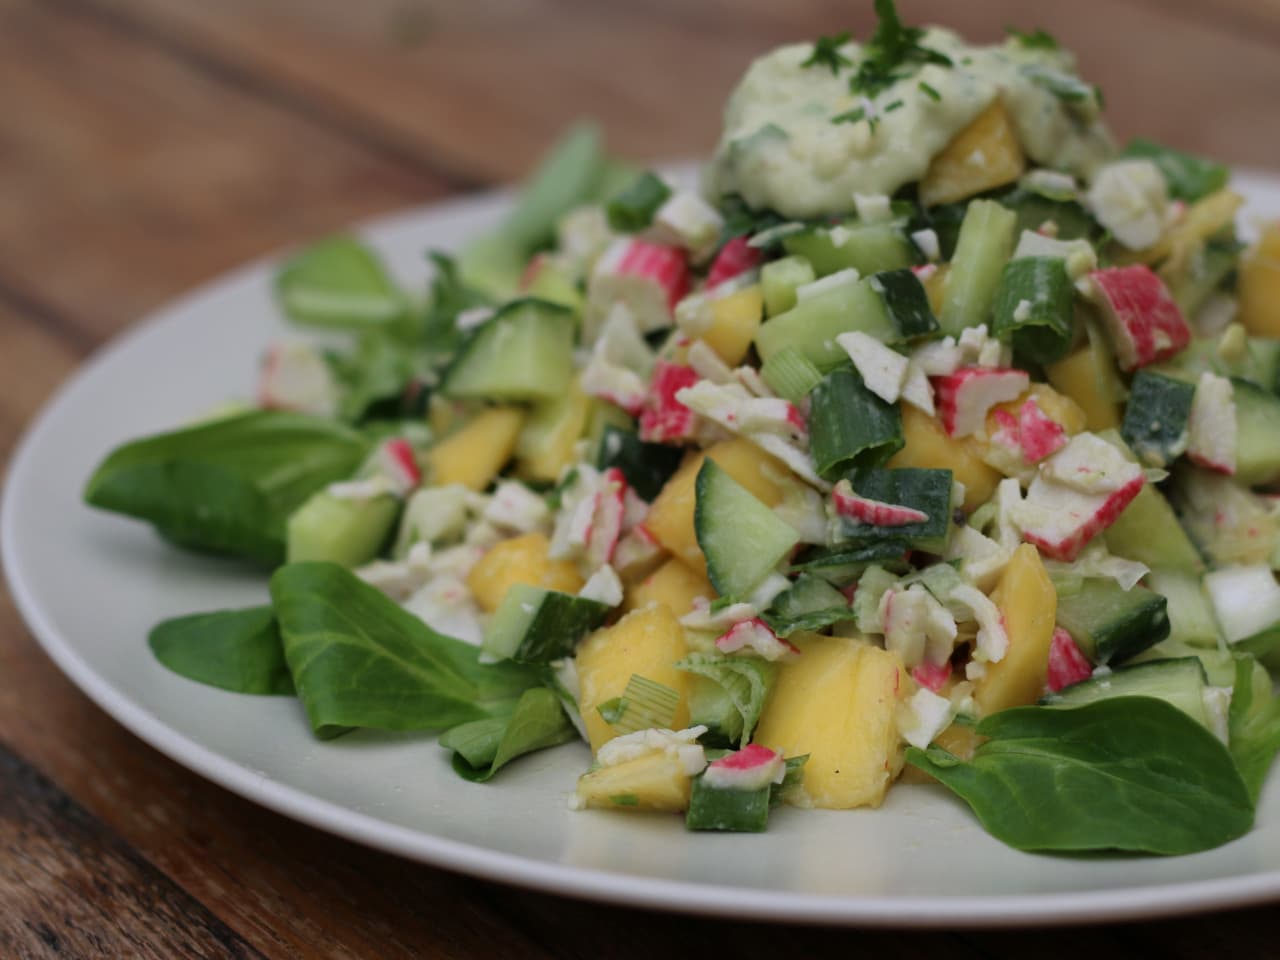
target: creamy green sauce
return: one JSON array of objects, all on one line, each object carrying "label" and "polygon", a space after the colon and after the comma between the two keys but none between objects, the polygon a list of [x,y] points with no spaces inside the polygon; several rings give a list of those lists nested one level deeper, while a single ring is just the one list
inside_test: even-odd
[{"label": "creamy green sauce", "polygon": [[[861,46],[851,43],[840,49],[854,64],[835,75],[825,66],[801,67],[813,49],[811,43],[783,46],[753,62],[726,105],[723,135],[706,177],[708,191],[715,197],[738,192],[753,208],[769,208],[796,218],[853,212],[855,194],[889,194],[924,175],[932,157],[999,96],[1012,116],[1023,149],[1035,163],[1084,177],[1109,156],[1113,148],[1093,96],[1070,102],[1044,86],[1045,76],[1075,79],[1073,57],[1063,50],[1026,49],[1014,41],[991,47],[970,47],[951,31],[931,27],[921,43],[949,55],[955,66],[928,65],[869,100],[849,92],[849,81],[861,57]],[[878,117],[874,126],[868,121],[833,123],[831,118],[860,108]],[[937,101],[920,89],[921,81],[939,93]],[[883,109],[897,100],[902,106],[887,112]]]}]

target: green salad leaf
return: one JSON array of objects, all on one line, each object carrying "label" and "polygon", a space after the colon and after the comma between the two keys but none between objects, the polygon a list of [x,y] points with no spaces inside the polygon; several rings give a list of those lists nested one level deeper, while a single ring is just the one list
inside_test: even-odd
[{"label": "green salad leaf", "polygon": [[546,687],[536,687],[526,691],[519,699],[510,715],[474,721],[454,727],[439,738],[441,746],[454,751],[453,769],[465,779],[477,782],[487,781],[509,762],[521,755],[563,743],[576,738],[578,733],[566,716],[555,693]]},{"label": "green salad leaf", "polygon": [[90,505],[150,522],[169,540],[184,547],[240,556],[273,566],[285,560],[285,526],[289,515],[319,489],[350,476],[369,454],[370,440],[350,428],[327,419],[294,413],[254,411],[127,443],[110,454],[91,476],[83,496]]},{"label": "green salad leaf", "polygon": [[299,563],[282,566],[271,579],[271,593],[283,640],[285,657],[314,731],[321,737],[352,727],[404,730],[442,729],[477,720],[509,716],[517,700],[527,690],[542,683],[537,669],[506,662],[490,665],[479,663],[480,649],[441,634],[344,568],[330,563]]},{"label": "green salad leaf", "polygon": [[1237,655],[1235,683],[1233,688],[1229,716],[1229,737],[1230,751],[1252,798],[1256,802],[1269,771],[1280,749],[1280,699],[1272,694],[1270,677],[1251,655]]},{"label": "green salad leaf", "polygon": [[284,657],[280,634],[270,605],[240,610],[228,610],[189,615],[164,621],[150,631],[149,644],[158,661],[174,672],[191,680],[239,693],[273,695],[293,695],[296,691]]},{"label": "green salad leaf", "polygon": [[1155,163],[1166,179],[1171,197],[1189,202],[1193,202],[1226,186],[1229,178],[1229,172],[1226,166],[1158,143],[1149,139],[1137,138],[1128,143],[1122,152],[1121,157],[1147,159]]},{"label": "green salad leaf", "polygon": [[1166,702],[1146,697],[1118,697],[1067,710],[1038,707],[1013,708],[991,715],[977,725],[976,732],[987,739],[967,762],[936,746],[907,749],[906,761],[938,779],[967,803],[990,834],[1014,848],[1043,851],[1115,850],[1174,855],[1211,849],[1247,833],[1254,821],[1251,796],[1226,747],[1200,724]]},{"label": "green salad leaf", "polygon": [[402,319],[411,307],[406,295],[398,288],[376,256],[357,240],[349,236],[335,236],[305,248],[284,264],[276,276],[275,291],[278,302],[288,317],[296,323],[319,327],[357,331],[389,326]]},{"label": "green salad leaf", "polygon": [[705,682],[696,685],[690,701],[694,724],[706,722],[728,741],[739,745],[748,743],[763,710],[777,672],[776,664],[754,658],[716,656],[700,653],[692,653],[676,664],[677,669],[693,674]]}]

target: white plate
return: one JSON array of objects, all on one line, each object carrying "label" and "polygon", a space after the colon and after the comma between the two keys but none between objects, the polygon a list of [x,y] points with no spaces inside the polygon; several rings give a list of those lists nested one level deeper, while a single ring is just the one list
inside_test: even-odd
[{"label": "white plate", "polygon": [[[909,786],[893,789],[883,809],[846,812],[779,810],[764,836],[689,834],[676,817],[570,812],[565,801],[589,758],[585,745],[566,746],[521,759],[488,786],[465,783],[451,772],[446,755],[428,736],[355,735],[325,744],[313,739],[295,700],[234,695],[184,680],[155,663],[144,640],[150,625],[172,615],[264,601],[265,578],[226,562],[185,554],[165,546],[143,525],[89,510],[79,502],[82,485],[103,454],[123,440],[174,426],[232,396],[249,396],[259,351],[284,331],[270,300],[270,262],[251,265],[175,303],[95,357],[58,395],[31,429],[13,462],[3,507],[3,557],[17,605],[52,658],[94,701],[149,744],[204,776],[276,811],[336,834],[431,864],[546,891],[629,904],[744,917],[875,925],[1010,925],[1152,916],[1280,898],[1280,789],[1265,793],[1254,832],[1218,850],[1175,859],[1054,857],[1020,854],[987,837],[964,808],[938,788]],[[363,232],[406,283],[425,282],[424,248],[449,248],[495,221],[508,201],[498,195],[420,210],[378,222]],[[1280,179],[1240,175],[1253,214],[1280,215]]]}]

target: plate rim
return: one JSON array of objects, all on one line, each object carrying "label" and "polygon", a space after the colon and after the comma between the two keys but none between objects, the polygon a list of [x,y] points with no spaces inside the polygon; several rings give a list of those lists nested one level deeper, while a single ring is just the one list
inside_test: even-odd
[{"label": "plate rim", "polygon": [[[131,350],[135,342],[167,324],[179,324],[188,306],[219,295],[222,289],[268,268],[291,248],[277,250],[222,273],[152,310],[86,358],[57,388],[25,428],[12,453],[0,495],[0,559],[17,611],[41,648],[82,693],[134,735],[165,756],[219,786],[275,812],[344,839],[436,867],[500,883],[596,902],[742,920],[902,928],[1005,928],[1145,919],[1253,905],[1280,898],[1280,868],[1258,874],[1220,877],[1161,886],[1135,886],[1083,892],[949,897],[857,894],[850,897],[752,889],[656,878],[554,862],[491,850],[384,821],[263,776],[176,731],[93,670],[42,611],[19,556],[13,519],[34,480],[28,465],[46,434],[64,417],[73,415],[77,398],[95,370]],[[351,229],[361,235],[386,231],[406,222],[500,208],[514,196],[510,187],[463,195],[384,214],[355,224]],[[1249,182],[1280,190],[1280,171],[1233,169],[1233,179],[1246,189]]]}]

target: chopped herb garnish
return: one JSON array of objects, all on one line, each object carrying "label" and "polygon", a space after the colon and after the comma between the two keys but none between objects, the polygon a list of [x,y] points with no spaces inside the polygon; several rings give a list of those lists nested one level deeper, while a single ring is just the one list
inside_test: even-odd
[{"label": "chopped herb garnish", "polygon": [[904,106],[904,101],[900,99],[897,99],[885,106],[882,110],[882,112],[887,114],[899,109]]},{"label": "chopped herb garnish", "polygon": [[941,101],[942,97],[939,91],[928,83],[921,81],[918,85],[919,90],[935,102]]},{"label": "chopped herb garnish", "polygon": [[879,21],[876,32],[864,49],[864,57],[850,81],[851,92],[873,96],[900,80],[907,78],[921,66],[929,63],[952,67],[952,60],[944,54],[920,44],[925,30],[915,27],[904,27],[899,18],[893,0],[875,0],[875,8]]},{"label": "chopped herb garnish", "polygon": [[1007,34],[1018,42],[1023,48],[1031,49],[1055,50],[1059,48],[1057,40],[1045,30],[1038,28],[1031,32],[1024,32],[1011,27],[1006,27]]},{"label": "chopped herb garnish", "polygon": [[831,118],[832,124],[847,123],[856,123],[866,118],[866,110],[860,107],[837,115]]},{"label": "chopped herb garnish", "polygon": [[805,67],[828,67],[835,76],[843,66],[851,66],[851,61],[840,52],[839,48],[849,42],[852,35],[848,30],[831,36],[822,36],[815,42],[813,52],[800,66]]},{"label": "chopped herb garnish", "polygon": [[1096,88],[1089,85],[1073,75],[1033,64],[1023,68],[1023,72],[1036,84],[1049,91],[1062,100],[1074,103],[1081,103],[1096,96]]}]

